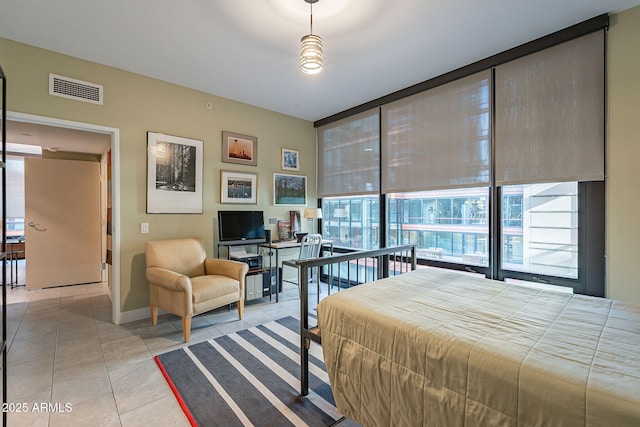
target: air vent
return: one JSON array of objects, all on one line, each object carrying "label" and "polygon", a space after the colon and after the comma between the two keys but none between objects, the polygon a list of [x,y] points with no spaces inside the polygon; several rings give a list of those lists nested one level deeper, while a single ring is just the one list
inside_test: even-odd
[{"label": "air vent", "polygon": [[49,94],[51,95],[63,97],[101,105],[103,104],[103,86],[53,74],[49,74]]}]

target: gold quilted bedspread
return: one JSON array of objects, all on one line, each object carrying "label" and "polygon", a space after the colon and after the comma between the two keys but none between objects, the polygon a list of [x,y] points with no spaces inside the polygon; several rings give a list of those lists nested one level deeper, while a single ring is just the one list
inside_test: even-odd
[{"label": "gold quilted bedspread", "polygon": [[555,426],[640,426],[640,306],[611,300],[530,288],[448,271],[422,269],[337,292],[324,299],[318,306],[318,319],[322,332],[323,354],[338,409],[349,418],[365,426]]}]

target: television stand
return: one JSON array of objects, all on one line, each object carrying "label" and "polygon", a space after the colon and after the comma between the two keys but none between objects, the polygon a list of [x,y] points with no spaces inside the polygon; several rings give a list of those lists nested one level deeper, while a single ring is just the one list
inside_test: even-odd
[{"label": "television stand", "polygon": [[[217,256],[221,259],[221,247],[226,247],[226,258],[232,260],[244,262],[249,265],[249,270],[245,279],[245,299],[248,301],[269,296],[270,300],[275,293],[276,302],[279,302],[279,293],[278,282],[271,266],[271,257],[269,257],[269,267],[263,266],[263,257],[261,253],[266,240],[264,239],[248,239],[246,240],[222,241],[217,242]],[[257,253],[253,252],[247,252],[246,246],[254,246]]]}]

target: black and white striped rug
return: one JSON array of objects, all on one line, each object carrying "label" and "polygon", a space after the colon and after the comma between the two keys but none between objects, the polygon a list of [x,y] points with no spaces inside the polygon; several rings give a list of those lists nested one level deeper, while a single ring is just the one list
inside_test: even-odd
[{"label": "black and white striped rug", "polygon": [[300,376],[299,321],[291,316],[279,320],[159,355],[155,359],[191,423],[200,426],[227,426],[244,425],[267,426],[328,426],[342,416],[337,412],[322,358],[322,349],[316,345],[311,345],[310,351],[309,380],[310,391],[308,396],[300,397]]}]

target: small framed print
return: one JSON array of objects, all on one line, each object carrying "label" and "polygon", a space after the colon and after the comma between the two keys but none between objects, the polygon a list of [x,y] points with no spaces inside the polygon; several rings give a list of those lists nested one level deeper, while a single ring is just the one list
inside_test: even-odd
[{"label": "small framed print", "polygon": [[257,166],[257,138],[250,136],[224,131],[222,133],[222,162],[254,166]]},{"label": "small framed print", "polygon": [[295,150],[285,148],[281,148],[281,166],[282,170],[299,171],[299,152]]},{"label": "small framed print", "polygon": [[226,171],[221,171],[221,203],[250,204],[257,204],[257,181],[258,175],[253,173]]},{"label": "small framed print", "polygon": [[307,199],[307,176],[282,174],[274,173],[273,192],[274,190],[274,204],[284,206],[302,206],[306,205]]},{"label": "small framed print", "polygon": [[203,213],[202,199],[203,147],[203,141],[151,132],[147,132],[147,213]]}]

